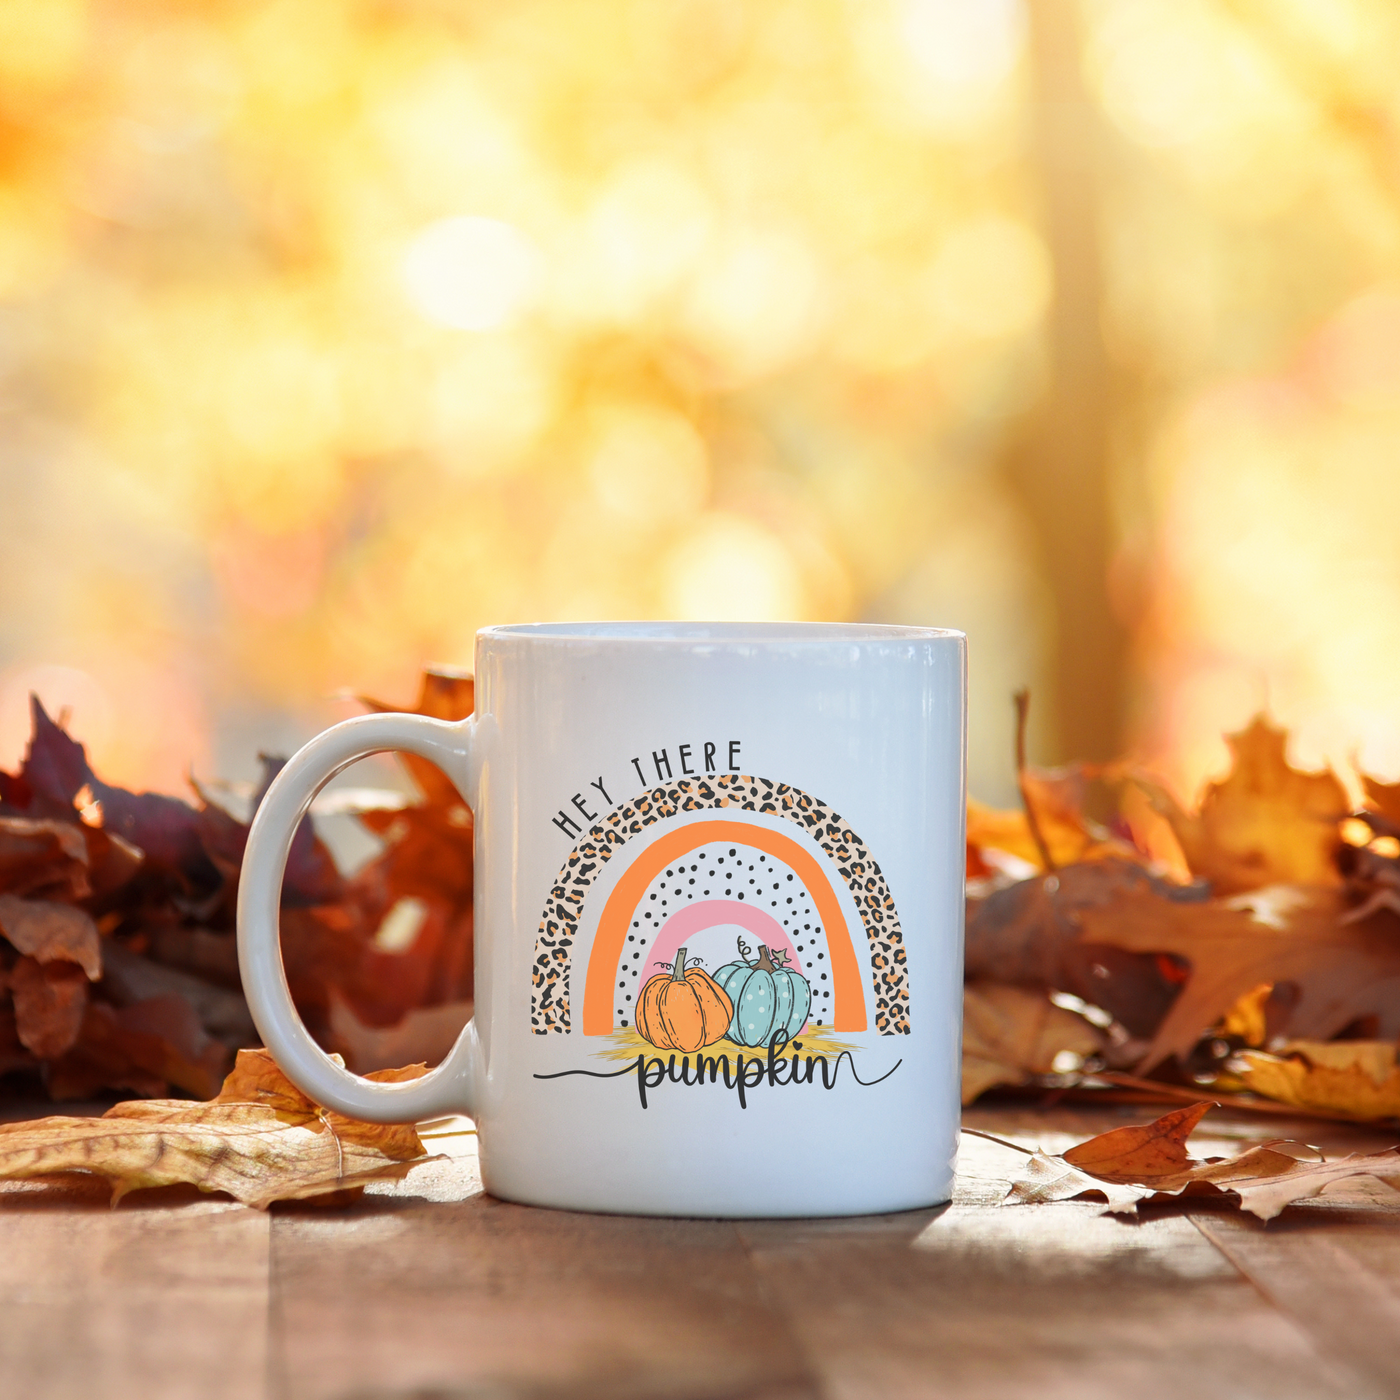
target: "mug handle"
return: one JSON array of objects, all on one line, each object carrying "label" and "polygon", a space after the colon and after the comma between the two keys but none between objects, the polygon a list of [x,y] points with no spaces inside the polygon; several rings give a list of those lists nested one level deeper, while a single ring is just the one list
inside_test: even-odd
[{"label": "mug handle", "polygon": [[474,725],[398,713],[383,713],[346,720],[315,736],[284,766],[269,788],[252,822],[243,860],[237,908],[237,935],[241,977],[253,1020],[265,1044],[289,1079],[317,1103],[363,1121],[381,1123],[414,1122],[451,1113],[472,1113],[477,1055],[474,1019],[470,1022],[442,1063],[419,1079],[398,1083],[371,1082],[336,1064],[314,1041],[296,1011],[288,985],[279,942],[279,906],[285,866],[293,835],[316,794],[334,775],[358,759],[389,750],[407,750],[438,765],[460,790],[467,786]]}]

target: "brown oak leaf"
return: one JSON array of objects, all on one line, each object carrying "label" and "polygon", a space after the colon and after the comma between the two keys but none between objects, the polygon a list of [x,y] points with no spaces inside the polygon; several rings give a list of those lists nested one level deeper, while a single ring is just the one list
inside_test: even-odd
[{"label": "brown oak leaf", "polygon": [[1187,905],[1144,891],[1130,893],[1109,907],[1086,909],[1081,916],[1083,941],[1138,952],[1170,953],[1186,960],[1192,966],[1189,979],[1163,1020],[1137,1072],[1146,1073],[1169,1055],[1184,1053],[1245,995],[1263,984],[1291,984],[1293,1003],[1281,1015],[1280,1025],[1299,1038],[1327,1040],[1361,1017],[1376,1017],[1379,1037],[1400,1036],[1400,918],[1382,910],[1360,921],[1344,922],[1347,909],[1340,889],[1281,886],[1206,904]]},{"label": "brown oak leaf", "polygon": [[[1050,988],[1070,993],[1107,1011],[1137,1037],[1152,1035],[1176,996],[1182,981],[1170,961],[1128,952],[1113,946],[1092,946],[1081,934],[1091,910],[1113,911],[1132,895],[1149,896],[1187,908],[1201,907],[1205,889],[1172,885],[1155,877],[1136,863],[1112,859],[1067,866],[1052,875],[1021,881],[967,904],[965,969],[968,979]],[[1113,940],[1092,940],[1105,945]]]}]

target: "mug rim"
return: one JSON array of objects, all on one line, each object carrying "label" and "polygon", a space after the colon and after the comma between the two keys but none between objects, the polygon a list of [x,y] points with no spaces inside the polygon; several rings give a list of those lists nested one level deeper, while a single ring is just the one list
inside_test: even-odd
[{"label": "mug rim", "polygon": [[964,632],[954,629],[892,624],[818,622],[734,622],[623,620],[603,621],[500,624],[478,629],[478,641],[529,641],[564,644],[611,643],[623,646],[749,646],[757,644],[803,645],[809,646],[967,639]]}]

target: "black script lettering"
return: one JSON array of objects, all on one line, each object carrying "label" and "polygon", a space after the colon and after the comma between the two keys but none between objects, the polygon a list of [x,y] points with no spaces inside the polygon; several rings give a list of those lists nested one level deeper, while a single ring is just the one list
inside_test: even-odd
[{"label": "black script lettering", "polygon": [[854,1059],[849,1051],[842,1051],[837,1057],[828,1083],[826,1057],[821,1057],[823,1089],[831,1089],[834,1085],[843,1061],[849,1062],[851,1074],[860,1085],[866,1088],[879,1083],[894,1073],[902,1063],[902,1059],[883,1075],[870,1081],[861,1080],[854,1066]]},{"label": "black script lettering", "polygon": [[832,1065],[825,1056],[789,1057],[783,1055],[790,1041],[782,1032],[776,1032],[769,1046],[766,1060],[739,1055],[732,1067],[728,1055],[713,1057],[696,1054],[693,1079],[690,1056],[670,1056],[668,1061],[640,1055],[617,1071],[568,1070],[549,1074],[535,1074],[533,1078],[547,1080],[576,1076],[608,1079],[636,1073],[640,1107],[648,1109],[648,1092],[667,1082],[690,1084],[718,1083],[722,1073],[725,1087],[737,1094],[741,1109],[748,1109],[748,1091],[767,1081],[769,1085],[814,1084],[816,1067],[820,1065],[821,1087],[829,1091],[835,1087],[843,1062],[849,1062],[851,1076],[861,1087],[871,1087],[890,1077],[902,1064],[902,1059],[884,1074],[869,1081],[861,1080],[850,1051],[842,1051]]},{"label": "black script lettering", "polygon": [[742,1056],[738,1056],[736,1066],[736,1079],[735,1083],[741,1108],[746,1109],[747,1105],[746,1090],[762,1084],[766,1073],[764,1062],[759,1059],[748,1060]]},{"label": "black script lettering", "polygon": [[729,1085],[729,1068],[727,1055],[716,1058],[697,1055],[696,1060],[697,1077],[695,1081],[698,1085],[705,1083],[705,1075],[709,1073],[709,1082],[713,1084],[718,1082],[721,1066],[722,1064],[726,1085]]},{"label": "black script lettering", "polygon": [[647,1089],[658,1087],[666,1077],[666,1066],[658,1056],[647,1062],[644,1056],[639,1056],[637,1062],[638,1086],[641,1105],[644,1111],[647,1107]]},{"label": "black script lettering", "polygon": [[[768,1049],[767,1068],[767,1077],[770,1085],[784,1085],[789,1082],[792,1070],[795,1066],[795,1060],[789,1061],[782,1057],[789,1039],[785,1032],[780,1029],[773,1033]],[[785,1068],[784,1077],[778,1078],[778,1067],[781,1063]]]},{"label": "black script lettering", "polygon": [[551,1080],[565,1077],[580,1076],[604,1079],[615,1078],[640,1070],[644,1061],[645,1056],[639,1056],[635,1062],[630,1062],[621,1069],[610,1072],[602,1072],[577,1069],[545,1074],[533,1074],[533,1078],[541,1080]]},{"label": "black script lettering", "polygon": [[737,761],[737,754],[740,747],[741,741],[735,740],[731,740],[728,745],[729,755],[729,767],[730,771],[739,772],[739,765]]}]

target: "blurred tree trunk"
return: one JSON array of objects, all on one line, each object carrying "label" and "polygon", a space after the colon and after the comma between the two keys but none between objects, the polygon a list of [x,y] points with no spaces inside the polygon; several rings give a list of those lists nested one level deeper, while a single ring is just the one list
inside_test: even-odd
[{"label": "blurred tree trunk", "polygon": [[1108,570],[1115,542],[1110,497],[1110,436],[1115,410],[1115,379],[1101,331],[1102,278],[1099,240],[1100,174],[1105,141],[1102,120],[1083,83],[1081,18],[1076,0],[1027,0],[1033,82],[1032,156],[1040,174],[1044,230],[1054,265],[1055,291],[1047,327],[1050,385],[1012,467],[1012,474],[1038,538],[1042,566],[1053,597],[1057,629],[1051,669],[1053,724],[1053,751],[1036,757],[1053,761],[1108,758],[1118,751],[1123,733],[1127,637],[1108,600]]}]

